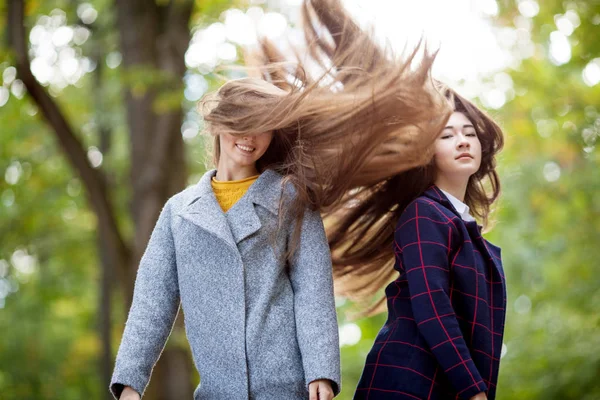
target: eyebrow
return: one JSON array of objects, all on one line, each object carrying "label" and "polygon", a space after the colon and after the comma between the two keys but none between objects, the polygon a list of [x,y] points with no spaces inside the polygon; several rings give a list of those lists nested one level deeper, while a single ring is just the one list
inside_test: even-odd
[{"label": "eyebrow", "polygon": [[[463,125],[463,128],[473,128],[475,127],[471,124],[467,124]],[[450,125],[448,126],[447,126],[443,129],[454,129],[454,126]]]}]

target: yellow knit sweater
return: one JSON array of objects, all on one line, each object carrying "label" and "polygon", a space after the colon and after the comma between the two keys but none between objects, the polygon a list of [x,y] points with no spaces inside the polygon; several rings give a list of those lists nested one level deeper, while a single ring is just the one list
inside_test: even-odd
[{"label": "yellow knit sweater", "polygon": [[241,199],[248,189],[257,179],[259,175],[256,175],[245,179],[232,181],[218,181],[213,176],[211,183],[212,188],[217,200],[224,212],[226,212],[240,199]]}]

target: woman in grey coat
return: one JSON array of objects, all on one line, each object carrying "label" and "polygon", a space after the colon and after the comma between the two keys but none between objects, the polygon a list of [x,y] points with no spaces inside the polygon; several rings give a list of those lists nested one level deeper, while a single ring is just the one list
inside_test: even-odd
[{"label": "woman in grey coat", "polygon": [[[228,400],[244,399],[271,400],[331,399],[340,389],[340,365],[338,331],[333,291],[331,257],[321,218],[318,212],[307,209],[300,215],[293,212],[295,191],[283,183],[283,176],[273,170],[285,156],[280,137],[272,131],[255,135],[235,136],[214,125],[210,130],[216,137],[217,169],[205,173],[199,183],[172,197],[164,206],[139,267],[132,304],[117,357],[110,388],[116,399],[139,399],[147,386],[151,372],[168,338],[180,304],[183,311],[187,336],[201,380],[193,399]],[[256,179],[242,196],[226,213],[213,189],[215,182],[243,180]],[[275,88],[255,79],[232,83],[263,95],[282,95]],[[220,98],[213,113],[218,113],[235,94],[227,93],[230,83],[219,91]]]}]

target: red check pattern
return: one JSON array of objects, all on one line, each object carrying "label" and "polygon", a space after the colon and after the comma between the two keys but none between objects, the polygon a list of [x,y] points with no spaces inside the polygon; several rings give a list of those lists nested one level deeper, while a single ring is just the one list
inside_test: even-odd
[{"label": "red check pattern", "polygon": [[506,299],[505,283],[499,249],[484,239],[476,222],[463,221],[450,202],[437,187],[433,186],[408,206],[399,220],[395,235],[396,268],[400,276],[386,288],[388,319],[377,336],[375,344],[367,357],[366,364],[354,399],[466,399],[485,391],[489,400],[495,397],[504,326]]}]

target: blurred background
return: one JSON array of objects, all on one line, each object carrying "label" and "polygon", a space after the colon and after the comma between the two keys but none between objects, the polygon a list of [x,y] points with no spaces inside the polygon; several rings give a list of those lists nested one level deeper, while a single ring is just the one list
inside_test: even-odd
[{"label": "blurred background", "polygon": [[[197,101],[220,82],[217,72],[233,78],[242,72],[223,72],[218,68],[242,61],[243,47],[255,45],[257,36],[266,36],[283,46],[301,40],[297,27],[301,0],[90,0],[3,0],[0,4],[0,387],[1,399],[108,399],[108,382],[129,304],[137,264],[161,207],[170,195],[197,181],[207,167],[203,124],[195,108]],[[600,1],[596,0],[418,0],[346,0],[345,4],[361,24],[373,25],[382,41],[398,49],[413,45],[423,33],[433,47],[441,47],[434,74],[483,107],[506,129],[506,146],[498,161],[504,190],[494,215],[496,226],[486,237],[502,247],[508,286],[508,312],[499,383],[498,399],[600,399],[600,153],[596,145],[600,127]],[[147,399],[189,399],[200,378],[192,365],[184,331],[179,320],[148,388]],[[343,390],[338,399],[351,399],[367,353],[386,316],[351,320],[345,315],[353,306],[338,298],[343,370]]]}]

